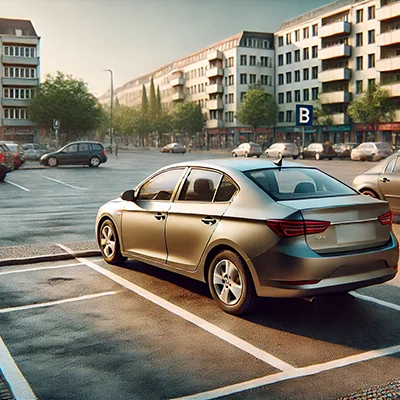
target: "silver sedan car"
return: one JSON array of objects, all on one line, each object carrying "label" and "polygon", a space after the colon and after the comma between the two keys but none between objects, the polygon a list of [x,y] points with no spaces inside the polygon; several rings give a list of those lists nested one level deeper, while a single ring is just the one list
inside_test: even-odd
[{"label": "silver sedan car", "polygon": [[279,158],[288,157],[292,157],[293,159],[297,159],[299,155],[299,149],[296,144],[297,143],[273,143],[269,148],[265,150],[265,153],[266,157]]},{"label": "silver sedan car", "polygon": [[247,157],[251,157],[256,156],[258,159],[262,154],[262,149],[260,145],[256,143],[250,142],[247,143],[244,143],[240,144],[237,148],[233,149],[231,153],[233,158],[234,157],[242,156]]},{"label": "silver sedan car", "polygon": [[133,189],[126,190],[120,198],[108,202],[99,209],[96,221],[97,241],[106,262],[113,264],[123,263],[128,257],[208,283],[212,296],[224,311],[234,314],[242,314],[253,310],[260,297],[303,297],[335,292],[343,292],[391,280],[396,275],[399,252],[397,241],[391,229],[392,215],[387,202],[364,196],[355,190],[318,169],[291,162],[275,163],[267,160],[235,159],[218,159],[174,164],[157,171]]},{"label": "silver sedan car", "polygon": [[178,143],[171,143],[167,145],[162,147],[160,150],[160,152],[165,153],[180,153],[185,154],[186,152],[186,146]]}]

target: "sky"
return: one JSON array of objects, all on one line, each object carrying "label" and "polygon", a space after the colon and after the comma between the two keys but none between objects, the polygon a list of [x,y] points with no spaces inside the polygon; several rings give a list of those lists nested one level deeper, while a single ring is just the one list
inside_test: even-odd
[{"label": "sky", "polygon": [[40,63],[42,82],[48,73],[53,74],[59,71],[84,80],[92,92],[98,97],[110,89],[110,73],[104,70],[109,69],[113,70],[114,90],[130,80],[155,70],[164,65],[244,30],[267,32],[274,32],[284,21],[331,2],[331,0],[0,0],[0,16],[6,18],[29,19],[40,37]]}]

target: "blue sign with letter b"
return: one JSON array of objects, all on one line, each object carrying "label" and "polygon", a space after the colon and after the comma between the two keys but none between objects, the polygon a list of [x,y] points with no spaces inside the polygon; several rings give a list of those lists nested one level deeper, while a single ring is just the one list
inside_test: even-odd
[{"label": "blue sign with letter b", "polygon": [[313,106],[309,105],[296,105],[296,125],[299,126],[311,126],[313,123]]}]

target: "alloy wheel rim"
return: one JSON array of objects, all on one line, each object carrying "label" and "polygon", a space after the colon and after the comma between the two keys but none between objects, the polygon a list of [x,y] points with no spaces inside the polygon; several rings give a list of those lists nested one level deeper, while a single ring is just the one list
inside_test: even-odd
[{"label": "alloy wheel rim", "polygon": [[241,276],[239,271],[235,264],[227,259],[223,259],[217,263],[214,269],[213,278],[213,286],[216,293],[218,297],[224,304],[229,305],[235,305],[239,301],[242,296],[243,292],[243,284]]},{"label": "alloy wheel rim", "polygon": [[91,160],[91,165],[94,166],[98,166],[99,164],[100,163],[98,158],[97,157],[93,157]]},{"label": "alloy wheel rim", "polygon": [[101,234],[100,245],[101,243],[101,248],[106,257],[109,258],[113,256],[114,255],[116,242],[114,232],[112,228],[107,225],[102,228]]},{"label": "alloy wheel rim", "polygon": [[51,166],[55,166],[56,164],[56,159],[53,157],[52,157],[48,160],[48,164]]}]

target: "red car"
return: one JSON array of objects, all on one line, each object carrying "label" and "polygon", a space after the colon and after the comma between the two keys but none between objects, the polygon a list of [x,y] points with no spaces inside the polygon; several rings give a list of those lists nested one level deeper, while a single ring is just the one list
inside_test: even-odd
[{"label": "red car", "polygon": [[7,146],[11,151],[13,155],[14,167],[14,169],[19,169],[21,165],[25,162],[25,158],[24,151],[20,145],[16,144],[7,144]]}]

